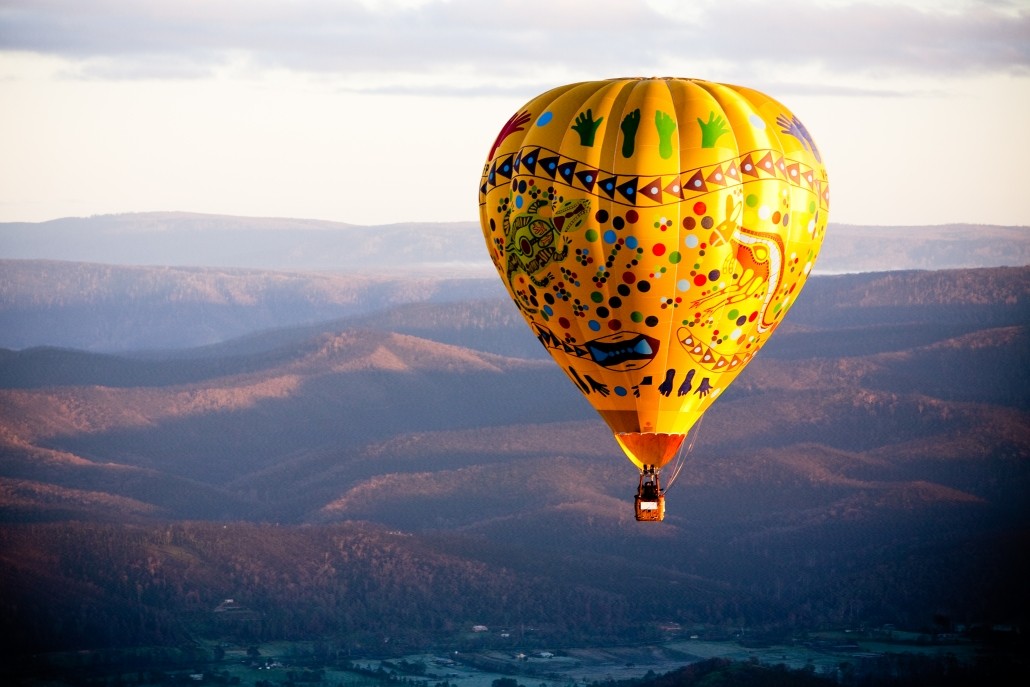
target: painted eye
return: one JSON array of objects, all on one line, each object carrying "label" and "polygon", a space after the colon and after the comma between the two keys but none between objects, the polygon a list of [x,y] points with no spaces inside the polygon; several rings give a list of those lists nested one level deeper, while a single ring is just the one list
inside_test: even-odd
[{"label": "painted eye", "polygon": [[532,251],[532,245],[528,238],[523,237],[520,241],[520,248],[523,254],[530,254]]}]

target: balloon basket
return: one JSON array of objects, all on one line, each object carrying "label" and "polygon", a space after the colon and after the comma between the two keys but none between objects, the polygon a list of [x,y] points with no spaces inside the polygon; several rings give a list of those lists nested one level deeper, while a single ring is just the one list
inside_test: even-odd
[{"label": "balloon basket", "polygon": [[648,467],[641,473],[638,486],[638,491],[634,499],[635,515],[637,521],[649,521],[656,522],[664,520],[665,514],[665,496],[661,489],[659,479],[653,467]]},{"label": "balloon basket", "polygon": [[643,499],[639,495],[635,497],[635,516],[637,521],[651,521],[656,522],[664,520],[665,514],[665,498],[663,494],[659,494],[656,499]]}]

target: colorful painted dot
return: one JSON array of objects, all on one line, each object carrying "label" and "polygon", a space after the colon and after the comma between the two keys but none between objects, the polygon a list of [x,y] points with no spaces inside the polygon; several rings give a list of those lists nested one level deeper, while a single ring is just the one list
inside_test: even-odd
[{"label": "colorful painted dot", "polygon": [[539,116],[536,122],[536,126],[545,126],[551,121],[553,117],[553,113],[550,111],[546,111]]},{"label": "colorful painted dot", "polygon": [[614,244],[618,239],[616,232],[613,230],[609,230],[604,233],[603,238],[604,242],[610,244]]},{"label": "colorful painted dot", "polygon": [[687,248],[695,248],[699,245],[699,240],[697,236],[693,234],[689,234],[691,235],[686,236],[684,243]]},{"label": "colorful painted dot", "polygon": [[655,244],[652,248],[652,252],[655,256],[659,257],[665,254],[666,248],[664,244]]}]

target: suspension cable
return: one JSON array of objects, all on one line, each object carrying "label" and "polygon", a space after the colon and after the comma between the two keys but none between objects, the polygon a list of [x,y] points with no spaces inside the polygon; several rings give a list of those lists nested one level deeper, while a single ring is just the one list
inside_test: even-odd
[{"label": "suspension cable", "polygon": [[705,415],[701,415],[698,419],[694,426],[690,440],[685,449],[682,443],[677,453],[676,461],[674,465],[672,477],[671,477],[663,490],[667,492],[675,482],[684,467],[687,458],[691,453],[697,440],[702,419]]}]

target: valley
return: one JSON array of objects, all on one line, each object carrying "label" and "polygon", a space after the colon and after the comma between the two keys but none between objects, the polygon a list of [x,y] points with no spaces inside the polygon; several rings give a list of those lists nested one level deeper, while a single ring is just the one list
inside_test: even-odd
[{"label": "valley", "polygon": [[[817,659],[779,649],[822,631],[897,629],[927,636],[968,634],[970,628],[1022,627],[1029,608],[1022,555],[1030,539],[1030,429],[1027,267],[815,277],[781,331],[707,415],[668,497],[668,519],[657,527],[632,520],[636,470],[622,458],[612,437],[517,317],[498,299],[397,304],[377,312],[259,333],[197,349],[114,354],[55,348],[4,350],[0,356],[0,602],[7,656],[57,655],[68,650],[118,651],[127,646],[319,644],[371,661],[390,637],[388,660],[425,655],[425,649],[476,650],[469,627],[537,629],[520,651],[569,651],[585,647],[660,646],[692,639],[667,636],[666,627],[714,632],[690,656],[753,656],[794,664]],[[758,643],[749,648],[732,635],[742,628]],[[240,613],[212,613],[229,598]]]}]

